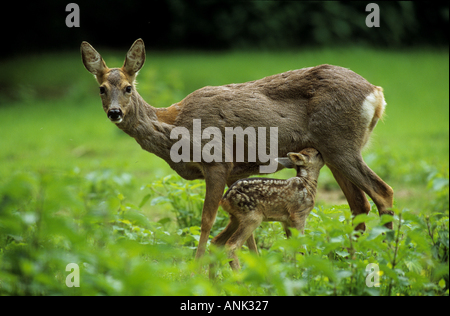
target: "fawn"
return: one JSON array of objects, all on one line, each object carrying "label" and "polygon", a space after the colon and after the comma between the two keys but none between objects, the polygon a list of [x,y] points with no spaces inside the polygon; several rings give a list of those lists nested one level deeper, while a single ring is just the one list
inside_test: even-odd
[{"label": "fawn", "polygon": [[240,248],[246,240],[248,246],[251,251],[257,252],[257,248],[253,234],[254,230],[264,221],[277,221],[282,222],[288,239],[291,235],[289,227],[293,227],[303,233],[306,219],[309,214],[314,207],[318,176],[324,162],[319,152],[313,148],[307,148],[297,153],[287,153],[288,158],[277,158],[278,162],[288,168],[295,168],[297,173],[295,177],[285,180],[281,180],[266,178],[249,178],[236,181],[223,196],[220,204],[224,210],[230,214],[230,221],[226,228],[212,240],[212,244],[219,246],[225,245],[229,251],[229,255],[233,260],[229,263],[234,270],[238,270],[240,266],[235,250]]}]

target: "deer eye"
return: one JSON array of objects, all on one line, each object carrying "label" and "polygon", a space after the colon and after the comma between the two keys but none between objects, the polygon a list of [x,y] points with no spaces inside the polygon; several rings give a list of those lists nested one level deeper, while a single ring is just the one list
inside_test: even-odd
[{"label": "deer eye", "polygon": [[100,94],[105,94],[106,90],[105,87],[102,86],[98,89],[100,90]]},{"label": "deer eye", "polygon": [[127,86],[125,90],[127,94],[128,93],[131,93],[132,89],[132,87],[131,86]]}]

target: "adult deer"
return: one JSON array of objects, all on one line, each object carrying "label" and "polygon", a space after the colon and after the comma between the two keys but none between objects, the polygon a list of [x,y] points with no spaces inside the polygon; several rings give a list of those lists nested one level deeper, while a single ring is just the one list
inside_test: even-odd
[{"label": "adult deer", "polygon": [[[223,138],[225,127],[278,127],[278,157],[286,157],[288,152],[298,152],[307,147],[317,148],[333,174],[344,193],[354,216],[370,212],[370,205],[365,195],[366,192],[375,203],[380,214],[392,214],[393,190],[376,175],[363,161],[361,151],[377,122],[382,116],[385,106],[382,88],[373,85],[357,74],[342,67],[323,65],[291,71],[244,83],[202,88],[193,92],[181,101],[166,108],[154,108],[144,101],[135,89],[135,79],[145,60],[145,49],[142,39],[137,39],[131,47],[121,68],[108,68],[99,53],[87,41],[81,44],[82,60],[87,70],[93,74],[99,84],[103,108],[112,122],[138,142],[143,149],[155,154],[166,161],[185,180],[204,179],[206,183],[206,192],[201,221],[201,234],[196,255],[197,260],[204,254],[208,238],[226,185],[231,186],[236,180],[260,173],[259,167],[265,163],[259,159],[227,162],[225,158],[218,161],[206,162],[203,158],[199,161],[175,162],[170,158],[171,147],[179,140],[170,138],[172,130],[177,127],[183,127],[192,134],[194,119],[201,119],[202,128],[213,127],[220,129]],[[192,143],[210,141],[203,139],[193,139]],[[363,222],[355,228],[365,230]],[[387,223],[388,228],[392,228],[392,223]],[[277,170],[284,168],[279,164]]]}]

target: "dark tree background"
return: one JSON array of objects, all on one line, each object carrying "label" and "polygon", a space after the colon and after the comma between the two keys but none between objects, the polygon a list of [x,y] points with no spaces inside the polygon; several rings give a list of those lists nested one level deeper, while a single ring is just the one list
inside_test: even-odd
[{"label": "dark tree background", "polygon": [[143,37],[149,49],[173,49],[177,48],[200,49],[266,48],[275,49],[323,45],[366,45],[379,47],[448,46],[449,9],[448,2],[376,2],[380,9],[380,27],[368,28],[365,23],[366,16],[370,13],[365,11],[366,5],[371,2],[335,1],[326,2],[316,1],[289,2],[279,1],[190,1],[172,0],[158,1],[120,0],[103,1],[85,0],[75,1],[80,7],[80,27],[68,28],[65,23],[67,2],[54,0],[41,2],[10,2],[2,5],[2,44],[1,57],[22,53],[66,49],[78,48],[82,40],[87,40],[97,47],[102,46],[126,48],[137,38]]}]

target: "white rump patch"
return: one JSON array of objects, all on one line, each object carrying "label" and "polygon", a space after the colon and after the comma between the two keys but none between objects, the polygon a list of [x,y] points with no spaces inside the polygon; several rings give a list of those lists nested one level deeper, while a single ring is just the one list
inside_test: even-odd
[{"label": "white rump patch", "polygon": [[362,144],[363,146],[367,145],[372,131],[376,125],[379,119],[381,119],[385,109],[386,105],[383,94],[383,91],[381,87],[375,87],[374,91],[366,97],[362,104],[361,109],[362,122],[364,122],[366,126],[366,130]]},{"label": "white rump patch", "polygon": [[367,96],[362,105],[361,111],[363,119],[369,124],[374,120],[374,116],[376,115],[375,120],[375,124],[378,119],[380,119],[385,110],[386,104],[382,91],[381,87],[377,87],[372,93]]},{"label": "white rump patch", "polygon": [[373,93],[372,93],[367,96],[362,105],[362,117],[368,125],[372,120],[374,116],[378,101],[374,91]]}]

